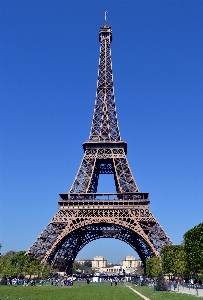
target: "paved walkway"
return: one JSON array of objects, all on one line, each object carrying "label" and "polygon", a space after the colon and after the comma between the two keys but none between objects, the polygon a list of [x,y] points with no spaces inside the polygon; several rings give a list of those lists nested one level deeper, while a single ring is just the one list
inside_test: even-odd
[{"label": "paved walkway", "polygon": [[[183,293],[185,294],[192,295],[203,298],[203,289],[199,289],[184,287],[181,285],[179,286],[174,289],[173,285],[171,288],[172,293],[173,292]],[[149,298],[143,295],[134,289],[132,286],[128,285],[125,284],[125,286],[129,288],[134,292],[139,295],[139,296],[145,300],[150,300]]]},{"label": "paved walkway", "polygon": [[130,288],[133,292],[137,294],[142,298],[145,300],[150,300],[150,299],[140,293],[130,286],[129,286],[125,284],[126,287]]},{"label": "paved walkway", "polygon": [[203,297],[203,289],[199,289],[184,287],[181,285],[179,285],[176,289],[175,287],[175,291],[173,287],[172,286],[171,291],[182,293],[188,294],[190,295],[194,295],[199,297]]}]

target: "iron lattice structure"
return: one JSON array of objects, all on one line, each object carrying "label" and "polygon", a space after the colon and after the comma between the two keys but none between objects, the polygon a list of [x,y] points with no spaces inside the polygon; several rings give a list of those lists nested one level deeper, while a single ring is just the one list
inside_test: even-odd
[{"label": "iron lattice structure", "polygon": [[[57,212],[27,252],[27,254],[37,258],[40,258],[42,262],[49,262],[57,268],[70,272],[74,260],[79,252],[85,245],[94,240],[101,238],[116,238],[129,244],[138,254],[144,265],[147,258],[159,255],[161,248],[166,245],[172,244],[172,242],[151,212],[149,206],[149,194],[140,192],[129,166],[126,155],[127,153],[127,143],[121,140],[116,111],[113,80],[110,44],[112,40],[112,31],[105,21],[104,26],[100,27],[99,35],[100,47],[100,54],[97,86],[95,106],[89,140],[83,144],[84,154],[83,159],[69,193],[60,194],[59,206]],[[97,193],[98,182],[100,174],[114,174],[116,193],[109,193],[101,194]]]}]

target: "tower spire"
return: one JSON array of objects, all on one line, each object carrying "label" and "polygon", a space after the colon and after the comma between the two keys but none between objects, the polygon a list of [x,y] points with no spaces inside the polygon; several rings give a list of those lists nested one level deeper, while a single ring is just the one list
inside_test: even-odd
[{"label": "tower spire", "polygon": [[100,51],[97,86],[95,105],[93,118],[92,125],[89,138],[89,141],[99,142],[106,141],[121,141],[117,118],[116,107],[114,93],[113,75],[112,71],[111,50],[110,45],[112,41],[112,31],[110,26],[107,26],[107,22],[106,17],[107,12],[105,12],[105,19],[104,26],[101,26],[99,31]]}]

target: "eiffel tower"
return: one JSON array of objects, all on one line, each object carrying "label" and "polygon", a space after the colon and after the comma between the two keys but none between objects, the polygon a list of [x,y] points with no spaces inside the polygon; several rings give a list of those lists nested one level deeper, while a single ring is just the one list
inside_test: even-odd
[{"label": "eiffel tower", "polygon": [[[113,238],[118,239],[130,245],[138,254],[145,266],[146,259],[155,256],[159,256],[160,251],[163,246],[173,244],[163,229],[150,210],[149,205],[149,193],[140,191],[134,178],[127,160],[127,143],[121,139],[117,118],[114,91],[110,45],[112,41],[112,32],[111,27],[107,25],[106,14],[105,15],[104,26],[101,26],[99,31],[100,51],[98,75],[95,106],[89,140],[83,143],[84,156],[74,181],[68,193],[62,193],[58,202],[58,210],[54,216],[27,252],[27,254],[40,259],[42,262],[48,262],[60,270],[65,270],[70,273],[74,260],[81,249],[87,244],[94,240],[102,238]],[[114,174],[116,193],[97,193],[98,182],[100,174]]]}]

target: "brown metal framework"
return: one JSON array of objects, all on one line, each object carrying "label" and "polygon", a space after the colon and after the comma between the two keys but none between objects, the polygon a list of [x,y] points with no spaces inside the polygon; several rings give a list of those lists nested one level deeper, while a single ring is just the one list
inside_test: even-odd
[{"label": "brown metal framework", "polygon": [[[41,259],[42,262],[49,262],[60,269],[68,271],[72,268],[72,264],[78,253],[85,245],[94,240],[101,238],[116,238],[129,244],[138,254],[145,266],[146,258],[159,255],[160,249],[164,246],[173,243],[150,211],[148,193],[140,192],[131,171],[126,157],[127,151],[127,143],[121,140],[117,118],[115,101],[112,69],[110,44],[112,40],[112,31],[110,26],[107,26],[106,19],[104,26],[100,27],[99,35],[100,47],[100,54],[96,98],[92,125],[89,138],[83,145],[84,153],[83,159],[69,193],[60,194],[58,211],[27,252],[27,254]],[[97,193],[98,182],[100,174],[113,174],[115,180],[116,194],[109,193],[101,194]]]}]

